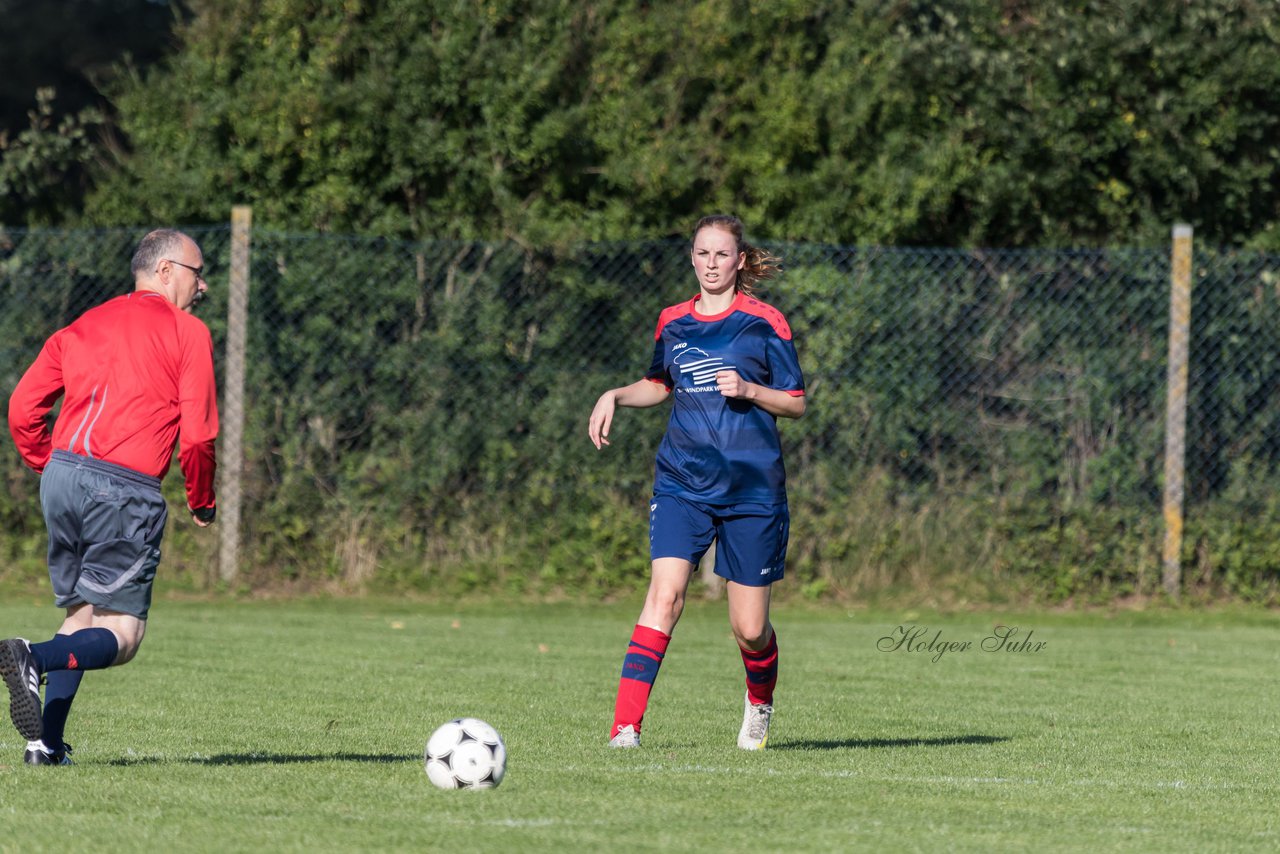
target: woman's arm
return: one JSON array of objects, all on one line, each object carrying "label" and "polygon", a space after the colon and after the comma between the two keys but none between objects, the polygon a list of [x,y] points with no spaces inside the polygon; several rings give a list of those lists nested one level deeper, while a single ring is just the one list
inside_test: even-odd
[{"label": "woman's arm", "polygon": [[661,383],[643,379],[629,385],[609,390],[599,397],[589,419],[589,436],[597,449],[609,444],[608,437],[616,406],[643,408],[654,406],[665,401],[671,392]]},{"label": "woman's arm", "polygon": [[748,400],[776,417],[800,418],[806,410],[806,401],[804,395],[793,395],[788,392],[744,381],[736,371],[721,371],[716,374],[717,386],[724,397]]}]

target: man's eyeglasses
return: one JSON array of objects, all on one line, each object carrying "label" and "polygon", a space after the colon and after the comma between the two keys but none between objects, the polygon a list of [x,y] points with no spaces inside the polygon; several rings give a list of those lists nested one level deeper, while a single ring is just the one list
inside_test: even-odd
[{"label": "man's eyeglasses", "polygon": [[204,280],[203,272],[204,266],[196,267],[171,259],[165,259],[172,263],[192,271],[197,279]]}]

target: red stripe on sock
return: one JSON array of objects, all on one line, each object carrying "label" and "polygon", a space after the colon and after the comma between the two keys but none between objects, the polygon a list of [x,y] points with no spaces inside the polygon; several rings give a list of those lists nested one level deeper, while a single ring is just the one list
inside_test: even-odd
[{"label": "red stripe on sock", "polygon": [[775,632],[764,650],[754,651],[739,647],[746,672],[746,685],[748,697],[753,705],[772,703],[777,680],[778,662],[778,650]]}]

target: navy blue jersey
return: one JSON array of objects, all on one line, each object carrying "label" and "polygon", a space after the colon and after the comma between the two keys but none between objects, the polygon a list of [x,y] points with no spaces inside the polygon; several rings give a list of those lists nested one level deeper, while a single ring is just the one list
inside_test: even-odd
[{"label": "navy blue jersey", "polygon": [[786,500],[784,468],[775,417],[749,401],[723,397],[716,386],[715,373],[722,370],[735,370],[744,381],[803,396],[803,380],[789,326],[780,311],[757,299],[739,292],[728,311],[710,316],[697,315],[694,310],[698,297],[664,309],[658,320],[652,364],[644,378],[662,383],[675,394],[668,427],[657,454],[654,494],[670,494],[715,505],[745,502],[776,503]]}]

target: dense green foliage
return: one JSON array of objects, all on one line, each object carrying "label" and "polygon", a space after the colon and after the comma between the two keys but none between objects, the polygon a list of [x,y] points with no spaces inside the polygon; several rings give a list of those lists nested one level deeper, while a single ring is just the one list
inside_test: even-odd
[{"label": "dense green foliage", "polygon": [[[667,409],[619,412],[610,447],[598,453],[585,438],[586,415],[600,391],[636,379],[648,364],[653,320],[663,306],[689,296],[683,241],[584,244],[535,254],[513,243],[418,242],[254,233],[246,406],[244,583],[463,591],[477,587],[533,596],[612,595],[643,582],[647,567],[643,509]],[[815,598],[910,590],[941,599],[1084,599],[1155,595],[1159,591],[1168,257],[1159,251],[1047,251],[869,250],[788,243],[776,247],[787,261],[787,275],[764,295],[791,320],[805,372],[809,410],[803,420],[782,422],[794,522],[788,589]],[[1199,261],[1187,441],[1187,593],[1273,602],[1280,596],[1280,566],[1273,535],[1280,456],[1276,425],[1280,308],[1276,255],[1202,252]],[[134,231],[13,233],[0,266],[0,338],[10,356],[0,389],[9,390],[51,330],[116,290]],[[1,512],[11,569],[41,575],[35,481],[12,455]],[[221,358],[226,332],[227,230],[194,229],[212,273],[207,318]],[[176,512],[167,565],[204,587],[211,543],[182,525]],[[167,485],[180,502],[180,478]]]},{"label": "dense green foliage", "polygon": [[89,186],[89,170],[95,157],[94,134],[104,123],[104,116],[96,107],[86,107],[73,114],[58,115],[55,108],[55,91],[50,88],[37,91],[36,106],[29,116],[29,127],[15,134],[12,139],[0,131],[0,221],[22,222],[34,225],[50,225],[72,216],[78,209]]},{"label": "dense green foliage", "polygon": [[[792,319],[810,382],[810,415],[783,428],[793,472],[796,578],[811,596],[942,583],[948,596],[1149,594],[1156,590],[1169,223],[1192,222],[1199,248],[1188,452],[1188,587],[1274,601],[1280,576],[1267,523],[1280,462],[1275,257],[1202,247],[1280,248],[1280,11],[1249,0],[1042,3],[754,2],[307,0],[198,0],[167,62],[111,80],[112,110],[60,116],[45,93],[29,127],[0,144],[0,222],[138,224],[224,221],[232,203],[252,203],[256,225],[249,360],[246,542],[257,577],[414,587],[494,585],[519,592],[616,591],[643,577],[643,499],[662,414],[628,412],[617,427],[627,450],[590,451],[581,426],[594,394],[641,371],[655,312],[686,295],[679,237],[701,213],[738,211],[756,239],[782,249],[789,273],[770,298]],[[6,346],[9,389],[45,334],[121,284],[116,271],[138,234],[110,230],[102,244],[47,231],[0,241]],[[14,566],[37,562],[33,482],[13,465],[0,509]],[[215,271],[209,319],[219,345],[224,339],[226,232],[200,232]],[[854,250],[902,244],[1017,247],[1076,244],[1147,247],[1103,252]],[[201,541],[178,527],[169,540],[179,567],[206,567]],[[313,239],[316,231],[373,237]]]},{"label": "dense green foliage", "polygon": [[102,166],[110,149],[117,145],[110,105],[102,90],[124,75],[149,66],[177,44],[170,32],[184,5],[178,0],[160,3],[149,0],[0,0],[0,157],[0,224],[59,225],[79,220],[94,172]]},{"label": "dense green foliage", "polygon": [[131,150],[103,172],[88,211],[95,222],[222,221],[232,203],[251,203],[261,224],[276,228],[368,233],[428,239],[509,239],[535,246],[670,234],[710,209],[741,213],[762,238],[824,242],[969,246],[1162,245],[1172,221],[1189,221],[1208,244],[1279,247],[1280,10],[1251,0],[1195,2],[946,3],[870,0],[856,3],[491,0],[486,3],[352,0],[348,2],[204,0],[179,32],[182,47],[166,64],[115,87],[120,124]]}]

